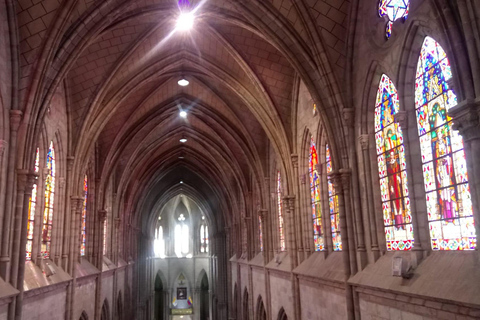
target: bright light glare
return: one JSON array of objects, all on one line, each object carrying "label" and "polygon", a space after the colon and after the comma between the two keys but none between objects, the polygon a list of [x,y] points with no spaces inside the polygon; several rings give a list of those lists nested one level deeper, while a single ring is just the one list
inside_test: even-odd
[{"label": "bright light glare", "polygon": [[185,79],[182,79],[178,81],[178,85],[179,85],[183,87],[187,86],[189,85],[189,81]]},{"label": "bright light glare", "polygon": [[179,115],[181,116],[179,117],[186,118],[187,116],[187,112],[185,111],[181,111]]},{"label": "bright light glare", "polygon": [[185,138],[183,138],[179,140],[181,143],[186,143],[187,141],[187,139]]},{"label": "bright light glare", "polygon": [[186,31],[190,30],[193,26],[194,22],[194,17],[193,12],[182,12],[179,16],[177,20],[176,27],[176,29],[182,31]]}]

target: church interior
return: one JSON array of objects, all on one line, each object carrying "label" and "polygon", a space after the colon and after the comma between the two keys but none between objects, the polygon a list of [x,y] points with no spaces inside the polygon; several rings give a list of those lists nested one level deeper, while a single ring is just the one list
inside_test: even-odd
[{"label": "church interior", "polygon": [[0,308],[0,320],[480,320],[480,253],[476,243],[480,228],[480,2],[476,0],[0,0]]}]

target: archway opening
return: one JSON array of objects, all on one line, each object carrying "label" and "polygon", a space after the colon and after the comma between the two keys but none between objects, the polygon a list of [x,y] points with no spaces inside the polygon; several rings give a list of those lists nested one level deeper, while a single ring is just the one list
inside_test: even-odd
[{"label": "archway opening", "polygon": [[208,279],[206,274],[204,274],[201,282],[200,293],[200,320],[209,320],[210,318],[209,305],[209,286]]},{"label": "archway opening", "polygon": [[164,287],[161,279],[159,274],[157,274],[155,281],[155,303],[154,316],[156,320],[164,320]]}]

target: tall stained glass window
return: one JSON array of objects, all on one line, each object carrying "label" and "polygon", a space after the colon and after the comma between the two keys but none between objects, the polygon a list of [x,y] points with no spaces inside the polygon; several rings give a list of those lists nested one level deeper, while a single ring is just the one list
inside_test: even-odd
[{"label": "tall stained glass window", "polygon": [[200,228],[201,250],[201,253],[204,253],[209,251],[208,244],[209,244],[208,233],[208,227],[205,223],[205,218],[203,215],[202,220],[202,224]]},{"label": "tall stained glass window", "polygon": [[106,218],[103,225],[103,255],[106,255],[107,251],[107,240],[108,226],[107,222],[108,218]]},{"label": "tall stained glass window", "polygon": [[399,110],[399,103],[397,91],[393,83],[388,76],[383,75],[381,79],[377,95],[375,114],[375,132],[377,156],[380,182],[382,205],[386,239],[387,250],[410,250],[413,246],[413,230],[406,170],[405,149],[403,142],[403,134],[400,126],[395,121],[394,116]]},{"label": "tall stained glass window", "polygon": [[55,184],[55,174],[56,170],[55,163],[55,155],[53,141],[51,141],[47,155],[47,174],[45,182],[45,205],[43,217],[42,238],[41,253],[44,259],[50,258],[52,229],[53,219],[54,198]]},{"label": "tall stained glass window", "polygon": [[259,214],[258,219],[258,224],[259,240],[259,244],[260,250],[262,253],[264,248],[263,241],[263,225],[261,216]]},{"label": "tall stained glass window", "polygon": [[[32,257],[33,240],[34,226],[35,214],[37,195],[37,181],[33,185],[31,198],[29,200],[28,217],[27,232],[26,255],[26,261],[30,261]],[[37,147],[36,151],[35,166],[35,172],[38,173],[39,171],[39,150]]]},{"label": "tall stained glass window", "polygon": [[282,192],[281,176],[280,171],[278,171],[277,178],[277,195],[278,217],[278,225],[279,239],[280,251],[286,251],[285,234],[284,226],[283,205],[282,195],[281,190]]},{"label": "tall stained glass window", "polygon": [[393,22],[397,20],[402,19],[406,20],[408,16],[409,12],[410,0],[380,0],[379,3],[379,9],[378,7],[380,17],[387,17],[388,20],[386,30],[386,39],[390,38],[392,31]]},{"label": "tall stained glass window", "polygon": [[324,240],[324,236],[322,230],[322,213],[321,208],[320,185],[320,177],[317,169],[318,167],[318,156],[316,146],[312,136],[311,139],[309,157],[309,175],[310,183],[311,199],[312,211],[313,227],[314,237],[315,251],[322,251],[325,249]]},{"label": "tall stained glass window", "polygon": [[[329,205],[331,226],[333,249],[335,251],[342,251],[342,243],[340,229],[339,208],[338,203],[338,199],[332,179],[329,176],[327,179],[329,199]],[[333,171],[332,161],[330,151],[328,144],[326,146],[326,161],[327,175]]]},{"label": "tall stained glass window", "polygon": [[448,110],[457,104],[457,99],[453,91],[449,88],[448,81],[453,78],[449,61],[443,48],[432,38],[426,37],[423,44],[417,66],[415,92],[417,123],[420,141],[429,225],[432,250],[472,250],[476,248],[476,236],[474,225],[473,211],[468,179],[467,169],[462,137],[452,127],[452,120],[448,115]]},{"label": "tall stained glass window", "polygon": [[154,250],[156,256],[162,258],[162,259],[165,258],[165,245],[163,233],[163,228],[164,227],[160,226],[155,230]]},{"label": "tall stained glass window", "polygon": [[87,203],[88,187],[88,183],[87,174],[86,176],[85,174],[83,188],[84,186],[84,200],[83,205],[82,216],[81,233],[82,237],[80,250],[81,256],[85,256],[86,244],[86,228],[87,208]]}]

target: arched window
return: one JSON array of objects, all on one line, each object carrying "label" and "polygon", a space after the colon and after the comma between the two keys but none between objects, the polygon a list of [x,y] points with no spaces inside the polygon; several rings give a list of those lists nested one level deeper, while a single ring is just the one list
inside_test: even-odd
[{"label": "arched window", "polygon": [[279,239],[280,251],[286,251],[285,234],[284,226],[283,207],[282,191],[281,176],[280,171],[278,171],[277,178],[277,195],[278,217],[278,225]]},{"label": "arched window", "polygon": [[426,37],[423,44],[417,66],[415,91],[416,110],[422,159],[431,244],[433,250],[473,250],[476,246],[476,236],[474,225],[473,211],[469,186],[465,154],[463,148],[463,140],[457,131],[452,130],[452,120],[448,115],[448,110],[457,104],[457,99],[453,91],[449,87],[448,81],[453,78],[449,61],[443,48],[432,38]]},{"label": "arched window", "polygon": [[312,136],[310,143],[309,162],[309,175],[310,181],[311,201],[312,211],[313,225],[314,237],[315,251],[321,251],[325,250],[323,231],[322,218],[321,204],[320,191],[320,182],[318,170],[318,156],[316,146]]},{"label": "arched window", "polygon": [[200,249],[201,253],[208,253],[209,251],[209,242],[208,227],[205,222],[205,218],[206,217],[202,216],[202,223],[200,229],[200,233],[201,247]]},{"label": "arched window", "polygon": [[108,217],[106,217],[103,226],[103,255],[106,255],[107,251],[107,242],[108,224]]},{"label": "arched window", "polygon": [[178,222],[175,227],[175,241],[174,245],[175,249],[175,252],[178,257],[181,257],[189,252],[189,228],[185,221],[186,219],[184,215],[185,214],[180,214],[179,219],[178,217]]},{"label": "arched window", "polygon": [[85,256],[86,246],[86,228],[87,208],[87,201],[88,187],[88,183],[87,174],[86,176],[85,174],[83,188],[84,186],[84,198],[82,214],[82,239],[81,246],[80,250],[81,256]]},{"label": "arched window", "polygon": [[165,256],[165,245],[163,232],[163,228],[164,227],[160,226],[156,229],[155,234],[154,247],[155,255],[163,259]]},{"label": "arched window", "polygon": [[47,174],[45,181],[45,205],[43,217],[42,238],[41,253],[44,259],[50,258],[52,229],[53,219],[54,198],[55,184],[55,174],[56,170],[55,161],[55,155],[53,141],[51,141],[49,149],[47,155],[47,160],[46,164],[48,169]]},{"label": "arched window", "polygon": [[381,79],[377,95],[375,114],[375,134],[378,166],[380,182],[382,205],[386,239],[387,250],[410,250],[413,246],[413,230],[407,179],[405,152],[405,148],[403,144],[403,134],[400,126],[395,120],[395,115],[399,110],[399,102],[396,88],[388,76],[383,75]]},{"label": "arched window", "polygon": [[[338,204],[338,199],[333,182],[331,178],[327,176],[328,191],[329,201],[329,206],[331,226],[332,237],[333,249],[335,251],[342,251],[342,243],[340,229],[339,209]],[[330,151],[328,144],[326,144],[326,167],[327,175],[333,171],[332,161]]]},{"label": "arched window", "polygon": [[[37,195],[37,184],[36,179],[34,185],[33,183],[32,193],[31,197],[29,201],[27,229],[26,257],[26,261],[30,261],[32,257],[33,240],[34,226],[35,214]],[[37,147],[36,151],[35,166],[35,172],[38,173],[39,171],[39,150]]]},{"label": "arched window", "polygon": [[261,216],[259,214],[258,219],[258,225],[259,239],[259,243],[260,251],[263,252],[263,225]]}]

